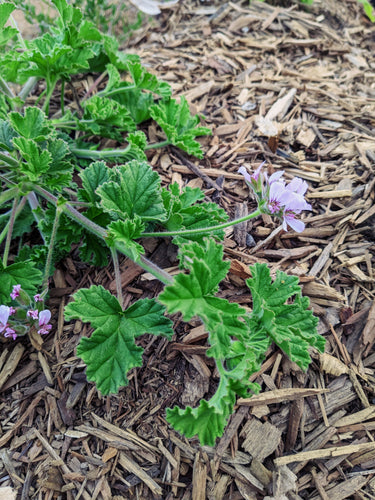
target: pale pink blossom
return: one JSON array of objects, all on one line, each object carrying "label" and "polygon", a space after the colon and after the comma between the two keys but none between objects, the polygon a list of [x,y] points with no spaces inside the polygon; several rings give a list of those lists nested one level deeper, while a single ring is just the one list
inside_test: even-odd
[{"label": "pale pink blossom", "polygon": [[6,329],[10,313],[10,309],[9,307],[4,305],[0,305],[0,332],[2,332]]},{"label": "pale pink blossom", "polygon": [[51,318],[51,313],[48,309],[39,312],[39,327],[40,327],[38,331],[39,334],[48,334],[52,327],[52,326],[49,322]]},{"label": "pale pink blossom", "polygon": [[19,284],[13,286],[13,289],[10,295],[10,296],[14,301],[20,295],[21,285]]}]

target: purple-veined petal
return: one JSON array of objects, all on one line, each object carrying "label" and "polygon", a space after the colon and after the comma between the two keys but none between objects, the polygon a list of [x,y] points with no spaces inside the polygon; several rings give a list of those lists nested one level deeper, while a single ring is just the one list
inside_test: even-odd
[{"label": "purple-veined petal", "polygon": [[6,327],[8,320],[10,312],[10,308],[9,307],[4,305],[0,305],[0,332],[4,331],[4,330]]},{"label": "purple-veined petal", "polygon": [[303,196],[307,190],[308,189],[308,185],[306,182],[299,178],[296,177],[292,179],[292,181],[287,185],[287,189],[292,191],[298,194]]},{"label": "purple-veined petal", "polygon": [[283,219],[283,228],[285,229],[284,223],[288,224],[294,231],[298,232],[302,232],[305,228],[305,223],[300,220],[296,218],[294,214],[290,213],[285,213]]},{"label": "purple-veined petal", "polygon": [[246,182],[251,184],[251,176],[248,172],[246,168],[243,166],[242,166],[238,169],[238,173],[242,174],[244,177]]},{"label": "purple-veined petal", "polygon": [[49,321],[51,317],[51,313],[48,309],[39,312],[39,326],[41,326],[46,325]]}]

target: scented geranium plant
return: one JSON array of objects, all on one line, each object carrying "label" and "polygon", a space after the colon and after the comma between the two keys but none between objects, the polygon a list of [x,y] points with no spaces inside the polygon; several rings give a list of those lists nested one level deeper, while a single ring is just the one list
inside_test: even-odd
[{"label": "scented geranium plant", "polygon": [[[4,47],[0,60],[0,162],[0,242],[4,251],[0,269],[0,336],[11,343],[34,329],[40,336],[52,332],[50,311],[43,305],[54,264],[76,244],[81,260],[102,266],[112,259],[117,286],[116,297],[100,285],[78,290],[65,309],[65,317],[90,323],[93,331],[89,338],[81,338],[76,354],[85,362],[87,378],[105,395],[115,393],[128,384],[128,370],[142,365],[142,350],[136,339],[146,333],[171,338],[174,332],[170,315],[180,313],[185,322],[199,316],[208,333],[208,356],[214,359],[221,380],[211,400],[202,400],[197,408],[167,409],[167,420],[175,429],[189,437],[197,435],[202,444],[213,445],[224,429],[238,396],[246,397],[259,391],[259,385],[249,382],[250,376],[259,370],[266,351],[273,341],[305,371],[310,363],[309,347],[323,351],[325,340],[316,333],[317,320],[308,308],[308,298],[302,296],[297,278],[278,271],[274,280],[265,264],[256,264],[250,268],[252,277],[246,281],[252,296],[252,312],[217,296],[220,283],[226,278],[230,263],[224,260],[224,229],[266,213],[279,218],[285,229],[303,230],[302,211],[312,209],[303,197],[308,185],[298,178],[286,183],[281,172],[268,176],[262,165],[252,173],[240,169],[259,203],[257,209],[245,217],[229,221],[226,212],[215,203],[205,201],[204,193],[199,188],[179,187],[176,183],[162,187],[160,175],[147,163],[147,150],[173,145],[197,157],[204,155],[197,137],[210,133],[200,122],[202,117],[191,115],[186,99],[172,100],[170,86],[144,69],[137,57],[119,52],[115,40],[100,33],[93,24],[84,19],[81,11],[62,0],[52,0],[60,16],[51,32],[28,42],[22,40],[14,28],[4,28],[1,42]],[[119,253],[127,256],[162,282],[165,288],[156,298],[138,300],[124,310],[118,259]],[[178,248],[180,272],[173,277],[147,259],[142,242],[151,237],[169,237]],[[96,86],[83,96],[79,108],[67,104],[64,85],[74,78],[77,83],[88,72],[97,75]],[[150,144],[141,123],[152,119],[159,129],[161,142]],[[37,106],[27,106],[26,98],[37,80],[42,91],[37,98]],[[11,3],[0,4],[0,23],[4,26],[14,8]],[[102,137],[111,139],[119,148],[99,149]],[[21,85],[21,92],[16,96],[10,81]],[[15,46],[10,43],[14,35],[19,36]]]}]

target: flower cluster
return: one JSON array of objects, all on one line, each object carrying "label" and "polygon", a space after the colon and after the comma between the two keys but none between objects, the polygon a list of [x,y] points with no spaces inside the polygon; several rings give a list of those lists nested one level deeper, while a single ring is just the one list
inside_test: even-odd
[{"label": "flower cluster", "polygon": [[0,333],[3,333],[4,337],[10,337],[14,340],[19,336],[25,335],[29,329],[34,325],[37,329],[39,335],[48,334],[52,327],[49,322],[51,318],[51,312],[47,309],[42,309],[43,305],[43,298],[38,294],[33,297],[34,305],[27,293],[21,289],[21,285],[15,285],[10,295],[11,298],[19,303],[19,307],[0,305]]},{"label": "flower cluster", "polygon": [[282,177],[285,171],[276,172],[269,177],[266,172],[262,172],[263,162],[255,172],[251,176],[244,167],[240,167],[239,171],[244,177],[247,184],[255,194],[258,203],[258,207],[262,212],[270,215],[274,215],[282,219],[283,223],[283,229],[286,230],[288,225],[297,232],[302,232],[305,227],[304,223],[296,218],[304,210],[312,210],[311,205],[306,202],[304,196],[308,187],[307,183],[301,179],[296,177],[287,185]]}]

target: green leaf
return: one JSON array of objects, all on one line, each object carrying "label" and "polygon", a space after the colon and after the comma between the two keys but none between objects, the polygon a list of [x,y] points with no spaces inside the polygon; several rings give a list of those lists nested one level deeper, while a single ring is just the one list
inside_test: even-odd
[{"label": "green leaf", "polygon": [[19,151],[21,155],[27,162],[20,162],[19,168],[21,172],[25,174],[31,182],[37,181],[41,175],[47,171],[52,160],[52,155],[46,150],[42,151],[36,142],[32,139],[26,139],[22,137],[13,138],[13,144]]},{"label": "green leaf", "polygon": [[172,322],[164,316],[165,309],[153,299],[142,299],[123,311],[116,298],[100,286],[93,286],[89,289],[81,289],[74,296],[74,301],[66,306],[65,313],[68,319],[78,318],[85,322],[90,322],[95,329],[90,338],[82,338],[77,348],[77,353],[87,365],[87,379],[96,383],[97,387],[103,394],[116,393],[120,387],[128,384],[127,373],[131,368],[142,365],[142,357],[143,349],[135,344],[135,338],[146,333],[165,336],[169,338],[173,335]]},{"label": "green leaf", "polygon": [[150,108],[154,103],[153,97],[151,93],[144,93],[141,89],[130,89],[123,93],[114,95],[112,98],[113,100],[117,101],[127,109],[135,123],[138,124],[142,123],[150,119]]},{"label": "green leaf", "polygon": [[70,154],[69,146],[64,140],[55,138],[47,140],[47,149],[51,156],[51,162],[43,179],[46,185],[51,188],[60,192],[62,191],[64,187],[72,187],[73,165],[67,158]]},{"label": "green leaf", "polygon": [[[312,311],[308,310],[309,302],[308,297],[302,297],[297,277],[289,276],[285,272],[277,271],[276,278],[272,283],[269,268],[264,264],[256,264],[250,268],[253,277],[249,278],[246,282],[251,291],[253,298],[253,312],[250,316],[250,325],[254,332],[264,330],[271,339],[288,355],[290,359],[298,364],[302,369],[306,370],[311,360],[308,350],[309,346],[315,346],[320,352],[324,351],[325,338],[317,334],[318,318],[314,317]],[[290,300],[294,295],[294,301]]]},{"label": "green leaf", "polygon": [[9,115],[9,120],[15,131],[22,137],[29,139],[33,139],[39,142],[45,139],[50,132],[50,128],[47,124],[45,114],[38,107],[26,107],[23,117],[19,112],[11,112]]},{"label": "green leaf", "polygon": [[182,96],[179,104],[175,99],[170,99],[166,101],[162,101],[150,107],[150,112],[151,116],[160,126],[163,130],[169,142],[183,150],[199,158],[203,158],[203,153],[200,145],[195,139],[195,137],[211,134],[210,129],[198,125],[200,121],[199,115],[191,116],[186,98]]},{"label": "green leaf", "polygon": [[56,7],[65,26],[71,24],[75,25],[79,25],[83,17],[82,13],[80,9],[72,5],[68,4],[66,0],[51,0]]},{"label": "green leaf", "polygon": [[2,120],[1,118],[0,123],[0,147],[10,152],[14,149],[12,140],[17,135],[7,120]]},{"label": "green leaf", "polygon": [[140,217],[143,221],[154,220],[158,221],[165,219],[165,213],[161,199],[160,186],[160,176],[145,162],[133,160],[124,165],[117,166],[111,171],[113,180],[105,183],[97,189],[97,193],[101,198],[101,204],[103,209],[108,212],[116,214],[119,218],[128,218],[132,219],[136,216]]},{"label": "green leaf", "polygon": [[134,122],[129,112],[126,107],[113,100],[106,97],[94,96],[85,102],[84,109],[85,109],[83,119],[78,121],[78,125],[79,129],[104,137],[109,137],[119,141],[123,141],[122,132],[134,131],[136,127]]},{"label": "green leaf", "polygon": [[188,406],[184,410],[176,406],[172,409],[168,408],[166,411],[166,420],[179,432],[190,438],[197,435],[202,446],[203,445],[214,446],[217,437],[222,436],[225,426],[230,415],[233,411],[236,398],[235,393],[231,388],[228,378],[222,377],[216,393],[209,401],[202,399],[198,407],[193,409]]},{"label": "green leaf", "polygon": [[15,10],[16,6],[10,3],[2,3],[0,6],[0,46],[5,44],[14,36],[18,33],[17,29],[13,28],[9,26],[4,28],[4,26],[12,12]]},{"label": "green leaf", "polygon": [[209,334],[209,341],[211,345],[207,355],[220,359],[224,359],[230,345],[232,336],[244,336],[247,331],[247,327],[240,317],[245,314],[245,310],[241,308],[235,303],[230,303],[225,299],[218,298],[213,295],[217,291],[219,282],[226,276],[230,263],[222,261],[223,247],[210,239],[206,239],[202,248],[196,243],[184,244],[180,250],[180,256],[190,271],[189,275],[181,273],[175,276],[172,284],[165,287],[164,291],[159,296],[160,302],[164,304],[170,314],[181,312],[185,321],[189,321],[194,316],[200,316]]},{"label": "green leaf", "polygon": [[90,322],[93,328],[103,328],[105,331],[118,329],[121,319],[123,311],[117,299],[108,291],[101,286],[93,286],[88,289],[81,289],[73,295],[74,301],[69,303],[65,308],[65,314],[66,320],[79,319],[83,322]]},{"label": "green leaf", "polygon": [[129,62],[128,67],[129,72],[133,80],[135,86],[140,89],[147,90],[155,93],[159,95],[164,99],[170,98],[172,92],[171,87],[168,83],[158,80],[156,76],[150,73],[138,62]]},{"label": "green leaf", "polygon": [[80,200],[92,203],[94,205],[100,202],[100,196],[96,193],[96,189],[103,184],[109,180],[108,168],[104,162],[99,161],[97,162],[93,162],[90,166],[85,168],[82,172],[79,173],[79,177],[81,178],[82,182],[83,189],[79,189],[78,196]]},{"label": "green leaf", "polygon": [[[209,227],[228,221],[227,213],[215,203],[208,202],[196,203],[204,198],[204,193],[198,188],[184,187],[181,192],[176,182],[167,189],[163,188],[162,194],[164,206],[168,215],[167,221],[162,223],[167,230],[173,231]],[[179,246],[183,245],[189,241],[199,241],[201,244],[206,235],[203,233],[185,237],[174,237],[173,242]],[[218,230],[211,233],[218,239],[224,239],[224,230]]]},{"label": "green leaf", "polygon": [[9,266],[5,267],[0,263],[0,303],[5,305],[11,303],[10,294],[14,285],[21,284],[22,289],[32,296],[36,294],[42,281],[42,272],[36,268],[33,262],[27,261],[10,264]]},{"label": "green leaf", "polygon": [[122,243],[125,247],[126,255],[131,258],[135,262],[139,261],[140,254],[144,254],[144,250],[142,246],[134,241],[134,239],[139,238],[145,227],[140,218],[134,218],[136,219],[121,221],[123,220],[113,221],[108,227],[108,238],[114,242],[109,245],[111,246],[117,242]]}]

